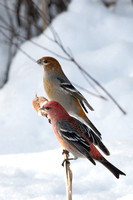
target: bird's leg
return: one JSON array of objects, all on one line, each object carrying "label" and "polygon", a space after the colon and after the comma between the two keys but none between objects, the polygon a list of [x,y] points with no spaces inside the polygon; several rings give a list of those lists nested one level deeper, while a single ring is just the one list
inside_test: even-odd
[{"label": "bird's leg", "polygon": [[63,168],[64,167],[64,163],[67,162],[69,164],[70,164],[69,160],[76,160],[78,158],[66,158],[68,159],[64,159],[62,163]]},{"label": "bird's leg", "polygon": [[63,168],[64,167],[64,163],[67,162],[69,164],[70,164],[69,160],[76,160],[78,158],[74,157],[75,158],[69,158],[69,153],[66,149],[63,149],[62,155],[63,154],[67,154],[67,156],[68,158],[64,159],[62,163]]}]

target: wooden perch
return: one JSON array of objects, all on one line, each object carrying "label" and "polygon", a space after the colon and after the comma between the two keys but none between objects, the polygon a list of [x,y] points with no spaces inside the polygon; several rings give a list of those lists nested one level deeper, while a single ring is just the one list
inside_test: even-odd
[{"label": "wooden perch", "polygon": [[[66,200],[72,200],[72,172],[70,168],[70,162],[68,161],[64,161],[65,176],[66,180]],[[64,158],[64,160],[69,158],[69,153],[67,153],[63,152]]]}]

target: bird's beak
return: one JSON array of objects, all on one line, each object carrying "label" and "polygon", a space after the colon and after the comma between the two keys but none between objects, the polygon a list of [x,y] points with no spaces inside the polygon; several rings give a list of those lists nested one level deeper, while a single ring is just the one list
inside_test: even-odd
[{"label": "bird's beak", "polygon": [[41,59],[40,59],[36,61],[38,65],[39,64],[40,66],[41,62]]}]

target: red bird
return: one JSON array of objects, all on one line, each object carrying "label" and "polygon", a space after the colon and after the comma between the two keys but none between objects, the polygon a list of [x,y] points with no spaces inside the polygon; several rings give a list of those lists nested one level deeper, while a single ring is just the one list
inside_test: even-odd
[{"label": "red bird", "polygon": [[74,160],[80,157],[84,157],[88,159],[95,165],[96,165],[95,160],[99,161],[102,164],[109,170],[110,170],[117,179],[121,175],[125,175],[125,174],[105,159],[95,146],[96,144],[106,155],[110,155],[108,150],[102,142],[100,137],[94,132],[84,124],[80,121],[70,116],[64,108],[58,102],[54,101],[47,101],[42,105],[42,109],[46,112],[47,116],[53,127],[53,129],[57,138],[64,150],[68,150],[67,151],[72,153],[74,157],[75,158],[70,158],[67,160]]}]

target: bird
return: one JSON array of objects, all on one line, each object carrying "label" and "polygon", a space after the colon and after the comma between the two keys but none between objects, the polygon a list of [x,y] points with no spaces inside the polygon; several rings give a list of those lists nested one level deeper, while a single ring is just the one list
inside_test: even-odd
[{"label": "bird", "polygon": [[[101,141],[102,138],[101,137],[96,135],[95,132],[90,129],[83,123],[72,116],[71,116],[77,123],[83,131],[81,132],[82,138],[83,136],[86,140],[90,139],[90,135],[94,137],[90,140],[94,140],[92,141],[96,144],[94,145],[98,145],[101,150],[107,155],[110,155],[110,152],[109,151]],[[44,97],[42,96],[38,97],[36,94],[36,96],[33,100],[32,104],[34,108],[37,112],[38,114],[47,118],[48,118],[47,111],[46,113],[45,109],[43,109],[43,104],[46,104],[44,103],[49,101]],[[49,121],[50,123],[50,118]]]},{"label": "bird", "polygon": [[63,149],[71,153],[75,157],[66,159],[69,160],[76,160],[77,158],[84,157],[88,159],[92,164],[96,165],[96,161],[100,162],[102,164],[118,179],[120,175],[126,175],[125,173],[120,170],[108,161],[102,155],[98,150],[96,147],[97,146],[106,154],[108,155],[109,153],[108,149],[105,146],[102,142],[100,137],[99,137],[88,127],[83,123],[77,119],[73,117],[72,118],[59,102],[53,101],[46,101],[42,104],[41,109],[46,111],[44,112],[47,113],[47,117],[50,123],[51,123],[55,134]]},{"label": "bird", "polygon": [[93,108],[88,102],[85,98],[72,84],[69,80],[64,73],[60,64],[55,58],[51,57],[43,57],[35,62],[43,67],[43,83],[44,89],[47,95],[50,100],[54,100],[58,102],[66,109],[68,113],[74,116],[88,125],[94,132],[100,136],[101,136],[101,133],[100,132],[90,120],[85,113],[85,112],[88,113],[86,106],[87,107],[92,111],[94,110]]}]

